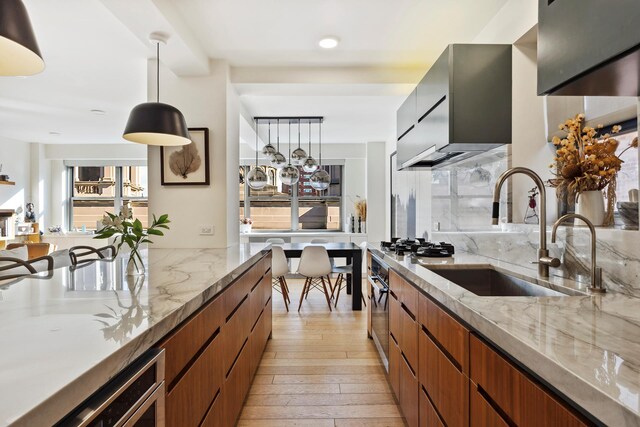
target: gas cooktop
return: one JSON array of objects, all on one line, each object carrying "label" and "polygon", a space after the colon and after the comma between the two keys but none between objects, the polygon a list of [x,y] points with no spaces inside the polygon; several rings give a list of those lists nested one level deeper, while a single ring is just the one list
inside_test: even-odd
[{"label": "gas cooktop", "polygon": [[427,257],[451,257],[455,252],[454,247],[452,244],[444,242],[429,242],[422,238],[406,239],[392,238],[391,242],[385,241],[381,242],[381,250],[394,252],[398,255],[403,255],[407,253],[410,253],[416,256]]}]

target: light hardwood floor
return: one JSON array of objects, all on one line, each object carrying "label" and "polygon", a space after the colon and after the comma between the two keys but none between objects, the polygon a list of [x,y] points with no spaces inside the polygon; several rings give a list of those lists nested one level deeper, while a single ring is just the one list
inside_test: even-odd
[{"label": "light hardwood floor", "polygon": [[288,314],[285,309],[281,294],[273,292],[273,337],[269,342],[240,417],[238,426],[273,427],[307,426],[322,427],[399,427],[405,425],[386,379],[384,370],[372,340],[367,339],[366,326],[366,311],[356,312],[350,311],[351,298],[344,290],[336,310],[329,312],[324,295],[313,291],[298,314],[297,309],[303,281],[289,280],[292,303]]}]

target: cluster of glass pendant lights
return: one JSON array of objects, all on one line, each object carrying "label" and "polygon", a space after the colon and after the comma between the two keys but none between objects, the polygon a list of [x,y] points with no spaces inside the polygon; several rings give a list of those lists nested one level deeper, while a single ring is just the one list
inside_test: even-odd
[{"label": "cluster of glass pendant lights", "polygon": [[[279,176],[283,184],[291,186],[296,184],[300,178],[299,166],[303,171],[312,174],[309,180],[313,189],[320,191],[326,190],[330,184],[330,177],[327,171],[321,168],[322,160],[321,149],[322,117],[310,119],[297,118],[287,118],[289,131],[288,146],[289,155],[288,160],[280,151],[280,118],[259,119],[254,119],[256,135],[256,159],[254,168],[247,175],[248,185],[253,189],[258,190],[264,188],[268,182],[267,174],[259,164],[258,155],[258,131],[260,122],[266,121],[268,125],[268,140],[261,153],[268,161],[271,166],[279,170]],[[311,124],[317,120],[318,125],[319,141],[319,162],[311,156]],[[300,132],[301,122],[308,120],[309,130],[309,156],[301,146]],[[298,147],[291,152],[291,129],[292,123],[297,123],[298,141]],[[277,129],[276,136],[276,147],[271,142],[271,123],[275,120]]]}]

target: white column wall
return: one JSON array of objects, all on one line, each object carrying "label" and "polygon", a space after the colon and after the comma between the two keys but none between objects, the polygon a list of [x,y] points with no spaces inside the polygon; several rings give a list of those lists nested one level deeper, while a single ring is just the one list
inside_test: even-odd
[{"label": "white column wall", "polygon": [[[231,123],[233,119],[227,110],[231,106],[235,106],[235,101],[229,101],[229,67],[226,62],[211,60],[211,73],[207,76],[189,77],[178,77],[165,67],[161,66],[161,101],[173,105],[182,111],[189,127],[209,127],[209,161],[211,182],[210,186],[162,186],[160,175],[160,147],[148,147],[149,193],[149,214],[168,214],[171,221],[171,229],[163,238],[155,239],[154,247],[175,248],[194,248],[225,247],[236,240],[237,236],[228,220],[236,222],[237,214],[230,218],[230,212],[238,212],[237,172],[238,140],[229,140],[238,134]],[[155,63],[152,59],[148,65],[148,89],[149,99],[155,99]],[[200,235],[200,228],[204,225],[212,225],[215,230],[214,235]],[[237,115],[234,122],[238,123]]]}]

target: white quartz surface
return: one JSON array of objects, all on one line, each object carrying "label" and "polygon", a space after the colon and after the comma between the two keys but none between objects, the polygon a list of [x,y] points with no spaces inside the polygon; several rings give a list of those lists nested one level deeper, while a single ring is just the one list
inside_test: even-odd
[{"label": "white quartz surface", "polygon": [[28,278],[12,284],[0,283],[0,426],[47,426],[55,423],[219,292],[257,261],[268,248],[266,244],[245,244],[223,249],[149,249],[145,256],[148,266],[146,276],[132,278],[123,274],[125,260],[119,258],[112,262],[97,262],[73,271],[66,268],[56,270],[50,279]]},{"label": "white quartz surface", "polygon": [[241,236],[256,237],[327,237],[350,237],[355,236],[366,237],[367,233],[357,233],[330,231],[263,231],[255,230],[248,233],[241,233]]},{"label": "white quartz surface", "polygon": [[617,426],[640,426],[640,299],[613,292],[602,295],[587,295],[548,297],[481,297],[471,293],[427,269],[424,265],[433,264],[451,265],[461,269],[466,265],[488,265],[557,289],[567,289],[571,292],[584,292],[586,285],[557,277],[546,280],[537,278],[537,273],[529,265],[520,267],[475,255],[458,254],[448,259],[413,258],[409,256],[399,258],[370,245],[369,250],[449,309],[470,326],[606,425]]}]

